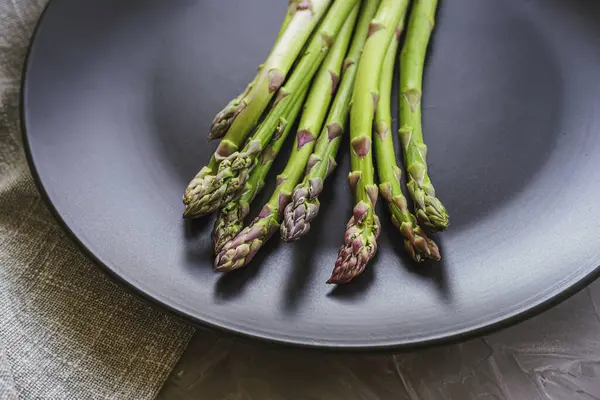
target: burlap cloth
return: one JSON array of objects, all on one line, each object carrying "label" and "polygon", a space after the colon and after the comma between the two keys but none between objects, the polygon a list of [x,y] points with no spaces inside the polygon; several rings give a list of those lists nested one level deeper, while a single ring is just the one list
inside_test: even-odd
[{"label": "burlap cloth", "polygon": [[0,339],[0,399],[63,399],[76,400],[99,399],[153,399],[185,347],[193,331],[190,327],[149,307],[111,281],[78,251],[48,212],[35,187],[23,152],[19,119],[19,90],[22,67],[33,28],[45,4],[46,0],[0,0]]}]

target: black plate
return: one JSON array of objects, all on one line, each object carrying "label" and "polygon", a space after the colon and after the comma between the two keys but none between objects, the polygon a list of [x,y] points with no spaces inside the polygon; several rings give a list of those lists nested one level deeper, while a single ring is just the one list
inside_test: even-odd
[{"label": "black plate", "polygon": [[455,0],[442,2],[425,79],[424,122],[434,184],[451,214],[451,229],[439,237],[445,261],[416,267],[405,258],[399,238],[382,207],[378,210],[384,224],[379,257],[355,283],[338,289],[326,285],[352,204],[345,180],[349,162],[345,145],[340,165],[324,194],[321,218],[307,238],[291,246],[272,241],[249,268],[229,275],[214,274],[211,268],[210,234],[212,217],[187,226],[182,219],[181,194],[187,182],[216,147],[204,139],[212,116],[247,84],[274,41],[286,2],[271,0],[228,2],[217,0],[182,1],[136,0],[54,0],[46,11],[31,49],[24,84],[24,121],[31,163],[41,186],[60,219],[97,262],[139,292],[192,321],[262,339],[305,346],[366,349],[411,346],[465,337],[520,320],[575,292],[596,277],[600,260],[600,214],[597,207],[600,183],[600,3],[592,0]]}]

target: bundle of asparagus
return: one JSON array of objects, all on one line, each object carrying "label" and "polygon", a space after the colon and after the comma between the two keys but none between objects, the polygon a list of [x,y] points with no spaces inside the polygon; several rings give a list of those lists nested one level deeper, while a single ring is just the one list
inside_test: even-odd
[{"label": "bundle of asparagus", "polygon": [[[309,85],[314,75],[325,57],[342,24],[358,0],[334,1],[317,30],[313,35],[291,76],[286,82],[286,75],[307,38],[305,34],[319,15],[324,13],[328,0],[302,0],[297,5],[297,11],[262,69],[256,84],[249,95],[242,101],[240,110],[219,145],[208,166],[203,167],[190,183],[184,195],[185,217],[198,217],[217,210],[222,206],[238,197],[256,163],[256,159],[269,142],[279,124],[281,118],[286,118],[292,105]],[[276,90],[277,95],[274,103],[264,121],[239,152],[238,149],[258,121],[272,95]],[[300,28],[295,23],[300,17],[305,17]]]},{"label": "bundle of asparagus", "polygon": [[430,239],[419,225],[416,218],[408,209],[407,201],[402,192],[401,183],[402,169],[397,166],[391,130],[392,121],[391,112],[391,94],[395,60],[401,34],[404,27],[404,16],[403,16],[388,46],[380,73],[379,84],[379,99],[376,110],[375,121],[375,157],[380,184],[379,189],[381,196],[388,206],[392,222],[404,238],[405,249],[416,262],[420,262],[426,259],[440,260],[441,257],[437,245]]},{"label": "bundle of asparagus", "polygon": [[[210,162],[192,179],[184,194],[184,218],[196,218],[220,210],[212,234],[216,271],[227,272],[246,266],[271,236],[279,230],[283,241],[292,242],[307,234],[319,210],[319,196],[325,188],[326,179],[336,166],[336,157],[350,119],[351,170],[348,180],[354,196],[355,204],[329,283],[347,283],[362,273],[376,253],[381,229],[375,206],[380,192],[409,255],[418,263],[426,259],[440,260],[439,248],[423,229],[438,231],[448,228],[448,212],[437,198],[428,174],[421,120],[421,95],[424,63],[438,0],[413,0],[405,42],[400,58],[400,136],[408,189],[416,212],[412,214],[401,187],[402,168],[398,167],[391,130],[391,90],[400,39],[411,0],[290,0],[278,37],[267,59],[247,88],[215,116],[208,138],[221,140]],[[257,217],[245,228],[244,221],[250,212],[250,205],[264,185],[270,168],[298,119],[299,121],[292,150],[285,168],[277,177],[277,186]],[[376,181],[372,143],[374,147],[378,185]]]},{"label": "bundle of asparagus", "polygon": [[322,132],[318,140],[315,151],[310,157],[309,164],[310,168],[302,182],[294,190],[291,203],[285,209],[285,222],[281,228],[281,236],[283,240],[290,242],[298,239],[309,231],[311,221],[318,215],[319,203],[318,197],[324,186],[324,181],[336,166],[336,156],[342,140],[348,115],[356,75],[357,63],[361,55],[368,34],[370,22],[378,8],[380,0],[365,1],[356,27],[352,44],[344,64],[344,71],[338,94],[335,99],[325,125],[326,132]]},{"label": "bundle of asparagus", "polygon": [[284,170],[277,178],[277,186],[269,201],[263,208],[258,217],[235,238],[223,246],[222,250],[217,255],[215,262],[215,271],[228,271],[245,266],[270,237],[273,233],[279,229],[283,212],[291,197],[291,192],[301,178],[313,149],[317,136],[320,132],[330,100],[337,87],[338,77],[359,9],[355,6],[350,16],[346,19],[338,37],[333,44],[330,54],[322,66],[310,91],[299,126],[292,153]]}]

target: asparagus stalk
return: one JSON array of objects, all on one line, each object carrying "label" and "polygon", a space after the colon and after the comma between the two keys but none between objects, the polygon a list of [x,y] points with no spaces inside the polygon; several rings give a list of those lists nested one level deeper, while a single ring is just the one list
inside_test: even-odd
[{"label": "asparagus stalk", "polygon": [[277,187],[268,202],[261,211],[258,217],[232,240],[225,244],[215,260],[215,271],[226,272],[240,268],[248,264],[259,250],[279,227],[285,207],[290,200],[292,191],[302,176],[319,134],[330,102],[337,85],[339,71],[348,46],[358,12],[358,5],[355,5],[344,23],[328,57],[321,67],[309,94],[295,140],[292,152],[284,171],[277,177]]},{"label": "asparagus stalk", "polygon": [[281,226],[281,238],[287,242],[297,240],[310,231],[311,223],[317,216],[320,205],[318,198],[323,188],[325,179],[337,165],[335,159],[344,134],[355,80],[358,62],[368,35],[369,25],[377,10],[380,0],[373,0],[364,2],[347,57],[344,63],[344,69],[340,86],[326,121],[324,130],[319,137],[314,153],[309,157],[308,170],[302,182],[294,189],[291,202],[285,208],[283,224]]},{"label": "asparagus stalk", "polygon": [[[212,157],[208,165],[204,166],[190,182],[183,196],[183,201],[186,207],[184,214],[186,218],[197,217],[209,212],[216,211],[222,203],[223,190],[214,193],[224,175],[217,176],[220,163],[226,158],[239,149],[256,125],[275,92],[279,90],[292,66],[315,27],[327,10],[332,0],[303,0],[298,3],[296,11],[259,74],[252,89],[239,104],[235,112],[235,116],[226,134],[223,138]],[[281,113],[274,119],[278,121]],[[207,206],[208,202],[214,204]]]},{"label": "asparagus stalk", "polygon": [[400,115],[401,127],[398,132],[402,143],[406,171],[408,175],[408,181],[407,186],[414,203],[416,216],[423,226],[434,231],[445,230],[449,224],[449,219],[447,211],[441,202],[435,195],[435,191],[430,179],[426,161],[427,147],[423,139],[421,111],[423,71],[427,48],[433,27],[438,0],[420,0],[415,2],[411,12],[405,41],[400,58]]},{"label": "asparagus stalk", "polygon": [[[251,171],[254,167],[258,156],[269,142],[279,124],[279,120],[289,112],[290,106],[310,83],[313,77],[326,56],[342,25],[358,0],[339,0],[334,2],[319,28],[311,40],[301,59],[288,80],[279,90],[273,107],[259,128],[240,152],[232,152],[233,148],[229,145],[225,137],[220,144],[219,149],[227,148],[227,152],[217,150],[220,162],[215,169],[205,169],[191,182],[183,199],[186,206],[184,217],[197,217],[215,211],[228,202],[238,197]],[[239,119],[238,115],[232,126],[232,131]]]},{"label": "asparagus stalk", "polygon": [[[215,117],[212,122],[208,138],[211,140],[220,138],[224,136],[231,125],[237,114],[236,111],[243,100],[245,98],[250,95],[257,82],[261,75],[260,74],[265,64],[261,64],[258,68],[257,74],[251,82],[241,94],[227,104]],[[294,16],[301,0],[289,0],[289,4],[276,41],[272,50],[269,56],[271,55],[276,47],[279,40]]]},{"label": "asparagus stalk", "polygon": [[378,189],[375,183],[371,146],[374,117],[379,95],[379,77],[382,63],[389,43],[400,20],[406,12],[409,0],[382,0],[377,12],[369,27],[369,35],[359,62],[353,97],[350,131],[351,151],[351,171],[348,178],[350,185],[354,192],[355,204],[352,217],[347,225],[344,240],[344,245],[340,248],[332,275],[327,283],[336,284],[347,283],[363,272],[368,262],[375,256],[377,249],[377,241],[380,231],[380,224],[374,210],[378,195]]},{"label": "asparagus stalk", "polygon": [[409,212],[406,199],[403,194],[400,183],[402,171],[397,165],[391,129],[392,120],[391,113],[391,94],[395,62],[401,33],[404,27],[404,19],[403,17],[389,45],[380,74],[380,94],[375,117],[376,124],[375,147],[376,165],[380,183],[379,188],[382,197],[387,204],[391,214],[393,223],[403,236],[405,249],[417,263],[429,259],[440,260],[439,250],[434,241],[429,238],[418,224],[416,217]]},{"label": "asparagus stalk", "polygon": [[215,222],[212,234],[212,241],[215,254],[218,254],[226,243],[233,239],[242,230],[244,220],[250,212],[250,204],[263,187],[265,179],[272,165],[288,135],[304,103],[305,95],[303,97],[296,101],[288,117],[289,119],[281,122],[278,132],[272,139],[270,143],[261,154],[256,167],[252,172],[245,186],[243,193],[239,199],[227,203],[221,210],[220,214]]}]

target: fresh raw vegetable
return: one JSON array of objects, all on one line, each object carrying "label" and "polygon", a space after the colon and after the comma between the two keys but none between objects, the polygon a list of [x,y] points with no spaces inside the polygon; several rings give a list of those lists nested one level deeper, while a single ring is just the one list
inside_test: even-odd
[{"label": "fresh raw vegetable", "polygon": [[202,168],[189,184],[183,197],[183,201],[186,207],[183,217],[190,218],[195,218],[217,210],[223,204],[228,201],[223,201],[223,192],[217,190],[221,185],[220,180],[224,178],[223,174],[218,174],[220,163],[229,156],[238,150],[255,126],[274,95],[285,81],[287,75],[309,37],[327,10],[332,0],[303,0],[297,4],[297,9],[293,16],[261,70],[250,92],[239,104],[230,127],[217,148],[208,165]]},{"label": "fresh raw vegetable", "polygon": [[427,48],[434,25],[434,21],[438,0],[420,0],[414,2],[409,21],[405,41],[400,58],[400,127],[399,134],[402,144],[409,191],[414,203],[416,216],[422,225],[428,229],[435,231],[445,230],[449,225],[449,217],[446,209],[437,197],[429,176],[426,159],[427,147],[423,140],[421,107],[423,72]]},{"label": "fresh raw vegetable", "polygon": [[284,208],[290,200],[292,191],[304,173],[309,157],[314,148],[315,142],[321,130],[328,106],[336,88],[340,69],[351,37],[358,12],[358,5],[355,5],[343,25],[328,57],[321,67],[309,94],[295,140],[293,149],[285,169],[277,178],[277,187],[268,202],[263,208],[258,216],[249,226],[245,228],[233,239],[224,245],[215,260],[215,270],[224,272],[240,268],[248,264],[273,233],[279,229]]},{"label": "fresh raw vegetable", "polygon": [[[241,151],[237,151],[238,146],[245,138],[246,129],[238,130],[239,123],[248,125],[246,110],[251,109],[250,105],[254,104],[254,100],[245,107],[236,118],[227,134],[220,144],[209,166],[205,167],[189,185],[184,198],[185,208],[184,217],[198,217],[214,211],[240,196],[241,191],[257,161],[258,156],[264,149],[277,129],[281,118],[285,119],[293,104],[307,87],[326,56],[339,31],[358,0],[339,0],[334,2],[307,46],[302,57],[283,86],[279,88],[280,84],[284,82],[284,75],[278,73],[274,75],[272,68],[268,68],[271,84],[266,87],[279,89],[273,107],[263,122]],[[299,9],[276,47],[281,45],[292,30],[292,25],[300,13]],[[259,95],[265,91],[258,88],[259,92],[254,95],[253,99],[265,97]],[[317,0],[312,0],[313,8]]]},{"label": "fresh raw vegetable", "polygon": [[426,259],[440,260],[440,253],[437,245],[425,233],[419,225],[414,215],[408,210],[407,201],[403,194],[400,182],[402,173],[396,162],[396,157],[392,134],[391,95],[395,64],[400,36],[404,26],[404,19],[403,17],[389,44],[380,74],[379,99],[376,111],[375,122],[376,133],[374,136],[377,173],[379,180],[379,191],[383,200],[387,203],[394,225],[404,237],[404,247],[414,261],[420,262]]},{"label": "fresh raw vegetable", "polygon": [[372,0],[363,3],[349,52],[344,63],[344,69],[340,85],[325,124],[324,130],[319,137],[314,153],[310,156],[308,165],[309,169],[303,181],[294,189],[291,203],[286,206],[283,223],[281,227],[281,238],[286,241],[295,241],[310,231],[311,223],[318,214],[320,204],[318,198],[323,188],[325,180],[336,166],[336,156],[344,135],[356,74],[357,64],[366,41],[370,23],[379,5],[380,0]]},{"label": "fresh raw vegetable", "polygon": [[213,228],[212,237],[213,247],[215,254],[218,254],[226,243],[234,238],[242,230],[244,220],[250,212],[250,204],[263,187],[267,175],[272,165],[288,135],[294,125],[294,122],[299,114],[306,96],[302,96],[294,105],[289,115],[289,120],[284,121],[282,120],[277,133],[272,139],[270,143],[260,155],[257,166],[252,172],[239,199],[229,202],[222,208]]},{"label": "fresh raw vegetable", "polygon": [[327,283],[336,284],[347,283],[362,273],[370,260],[375,256],[377,249],[377,241],[381,230],[379,219],[375,214],[375,206],[378,196],[378,189],[375,183],[372,153],[372,130],[379,94],[379,77],[382,64],[390,41],[408,6],[409,0],[382,0],[376,14],[369,27],[369,35],[359,62],[353,97],[350,129],[351,171],[348,179],[354,194],[355,204],[352,217],[347,225],[344,240],[344,245],[340,248],[332,275]]},{"label": "fresh raw vegetable", "polygon": [[[438,0],[414,0],[410,9],[411,0],[289,0],[287,12],[270,54],[251,83],[214,118],[209,138],[223,138],[209,164],[203,168],[189,184],[183,198],[185,206],[184,218],[196,218],[220,210],[212,232],[215,271],[228,272],[246,266],[278,229],[284,242],[295,241],[308,233],[320,207],[320,197],[329,176],[337,166],[336,159],[342,140],[349,140],[351,168],[348,178],[354,201],[352,216],[346,227],[343,244],[339,250],[329,284],[345,284],[360,275],[376,255],[381,227],[375,208],[380,193],[407,252],[414,261],[440,260],[440,249],[424,230],[441,231],[448,227],[448,212],[437,198],[429,177],[426,159],[427,147],[423,140],[421,106],[423,72],[429,40],[432,33]],[[257,217],[244,227],[252,203],[263,187],[273,163],[290,133],[297,124],[297,133],[284,170],[277,176],[276,187]],[[392,132],[392,87],[397,59],[400,68],[399,133],[408,190],[415,206],[412,213],[401,186],[402,170],[398,163]],[[399,58],[397,53],[409,8],[407,35]]]}]

